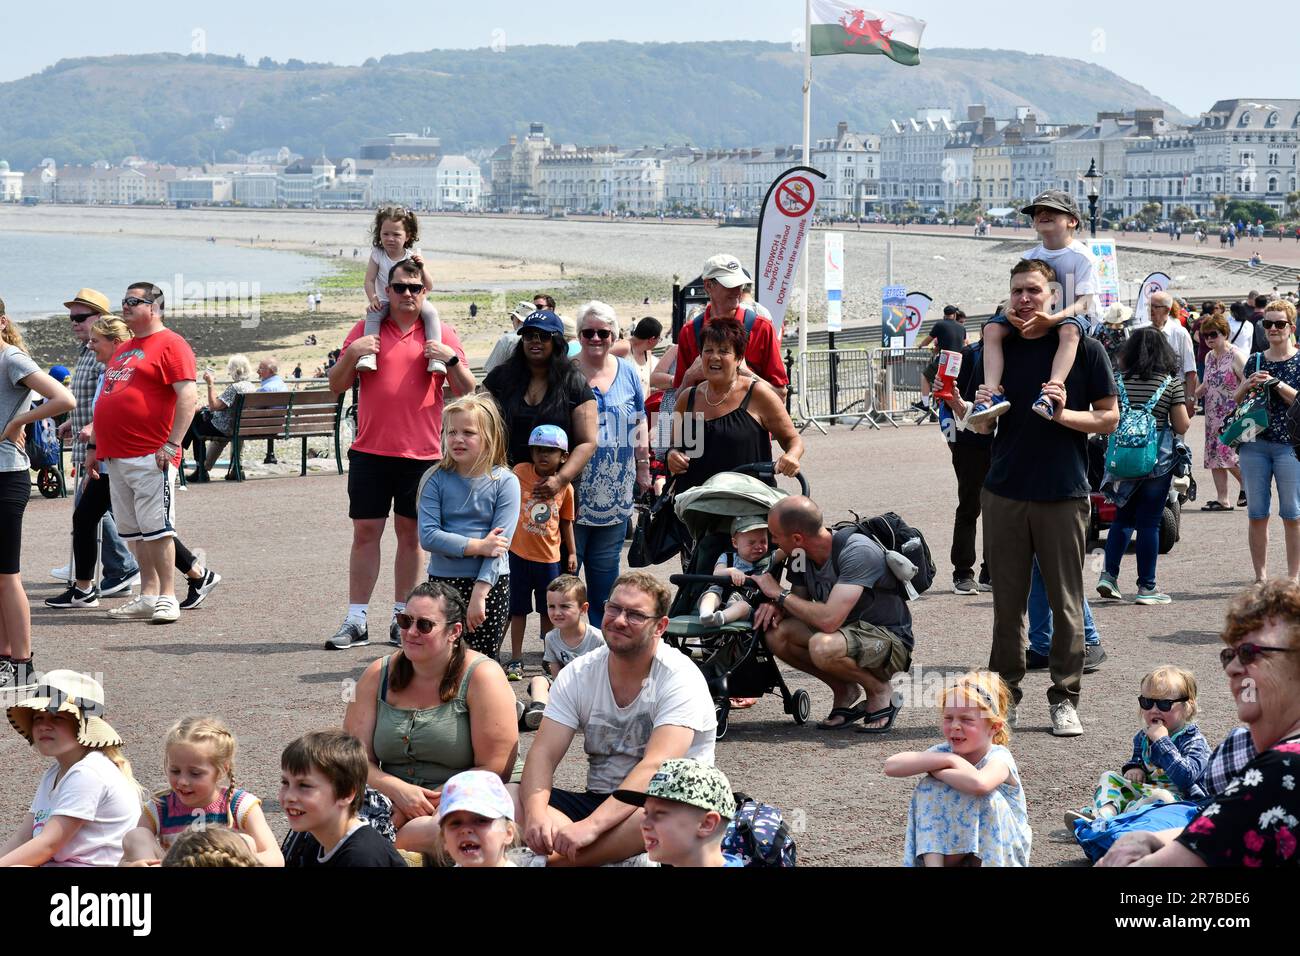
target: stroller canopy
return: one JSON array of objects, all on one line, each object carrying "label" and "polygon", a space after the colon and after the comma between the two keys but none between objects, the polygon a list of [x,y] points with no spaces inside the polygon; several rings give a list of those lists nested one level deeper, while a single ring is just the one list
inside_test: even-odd
[{"label": "stroller canopy", "polygon": [[760,515],[765,517],[776,502],[787,496],[787,492],[775,488],[752,476],[730,472],[722,472],[713,476],[701,485],[687,490],[676,496],[674,503],[675,512],[696,542],[705,534],[717,531],[729,531],[733,518],[744,515]]}]

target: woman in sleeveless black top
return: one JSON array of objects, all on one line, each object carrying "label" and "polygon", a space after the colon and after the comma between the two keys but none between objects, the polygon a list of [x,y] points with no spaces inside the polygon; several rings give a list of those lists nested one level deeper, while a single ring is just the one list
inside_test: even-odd
[{"label": "woman in sleeveless black top", "polygon": [[743,378],[738,375],[740,360],[745,353],[746,335],[740,322],[715,321],[703,327],[701,346],[706,381],[678,395],[673,448],[666,459],[669,472],[676,476],[674,493],[702,484],[713,475],[755,462],[772,460],[772,436],[784,451],[776,464],[776,472],[789,476],[797,475],[804,448],[800,437],[776,392],[761,380]]}]

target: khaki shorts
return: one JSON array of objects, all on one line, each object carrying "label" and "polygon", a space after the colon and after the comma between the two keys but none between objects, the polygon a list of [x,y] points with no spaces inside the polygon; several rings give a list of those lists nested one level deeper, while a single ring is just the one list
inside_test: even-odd
[{"label": "khaki shorts", "polygon": [[175,509],[174,492],[175,468],[169,463],[164,471],[159,469],[153,455],[130,458],[115,458],[105,462],[110,481],[109,486],[113,515],[120,537],[127,540],[136,539],[148,541],[174,536]]},{"label": "khaki shorts", "polygon": [[894,674],[907,671],[910,666],[911,653],[902,639],[889,630],[866,622],[848,622],[837,632],[845,638],[847,646],[847,656],[861,668],[882,682],[888,682]]}]

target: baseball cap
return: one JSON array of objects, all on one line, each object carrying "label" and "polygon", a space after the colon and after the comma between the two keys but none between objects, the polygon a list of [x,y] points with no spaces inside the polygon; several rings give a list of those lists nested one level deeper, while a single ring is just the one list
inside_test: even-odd
[{"label": "baseball cap", "polygon": [[746,284],[751,281],[749,277],[742,267],[740,262],[735,256],[728,254],[720,254],[709,258],[705,263],[701,275],[701,279],[712,279],[727,288],[735,288]]},{"label": "baseball cap", "polygon": [[49,374],[52,379],[61,384],[67,385],[71,378],[71,374],[65,365],[55,365],[50,368]]},{"label": "baseball cap", "polygon": [[943,310],[943,316],[948,317],[956,314],[959,310],[956,306],[952,305],[946,305]]},{"label": "baseball cap", "polygon": [[648,340],[662,335],[663,329],[662,323],[658,320],[652,317],[645,317],[639,320],[630,333],[632,337],[643,340]]},{"label": "baseball cap", "polygon": [[518,331],[521,335],[527,330],[534,329],[546,332],[550,334],[564,335],[564,326],[559,316],[549,310],[534,310],[524,319]]},{"label": "baseball cap", "polygon": [[439,803],[438,822],[453,812],[465,811],[490,819],[503,818],[514,821],[514,802],[498,775],[489,771],[472,770],[459,773],[450,778],[443,786]]},{"label": "baseball cap", "polygon": [[554,425],[541,425],[533,429],[530,435],[528,443],[529,446],[555,448],[566,452],[569,450],[567,436],[563,429]]},{"label": "baseball cap", "polygon": [[761,529],[766,529],[768,525],[767,518],[761,515],[743,515],[735,518],[732,523],[731,530],[731,534],[738,534],[753,530]]},{"label": "baseball cap", "polygon": [[1074,200],[1067,192],[1060,190],[1047,190],[1037,196],[1027,205],[1020,210],[1023,214],[1032,216],[1038,208],[1044,208],[1068,214],[1081,222],[1082,218],[1078,207]]},{"label": "baseball cap", "polygon": [[[665,761],[651,779],[644,792],[627,790],[616,790],[613,796],[622,802],[642,807],[648,797],[678,802],[704,810],[716,812],[722,817],[729,820],[735,817],[736,803],[727,777],[714,766],[702,764],[693,758],[673,758]],[[447,798],[444,789],[443,802]]]},{"label": "baseball cap", "polygon": [[70,309],[75,305],[80,305],[93,309],[101,315],[109,315],[113,314],[108,298],[102,293],[92,288],[82,288],[72,299],[63,303],[65,307]]}]

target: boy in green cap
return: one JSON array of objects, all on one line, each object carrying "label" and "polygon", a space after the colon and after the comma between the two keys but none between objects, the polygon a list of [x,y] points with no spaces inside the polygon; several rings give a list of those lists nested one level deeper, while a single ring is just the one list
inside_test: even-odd
[{"label": "boy in green cap", "polygon": [[645,807],[641,830],[650,861],[676,867],[741,867],[744,863],[737,858],[724,855],[721,845],[729,824],[736,811],[735,800],[727,777],[714,766],[705,765],[690,757],[665,760],[648,784],[645,792],[618,790],[612,795],[624,803]]}]

